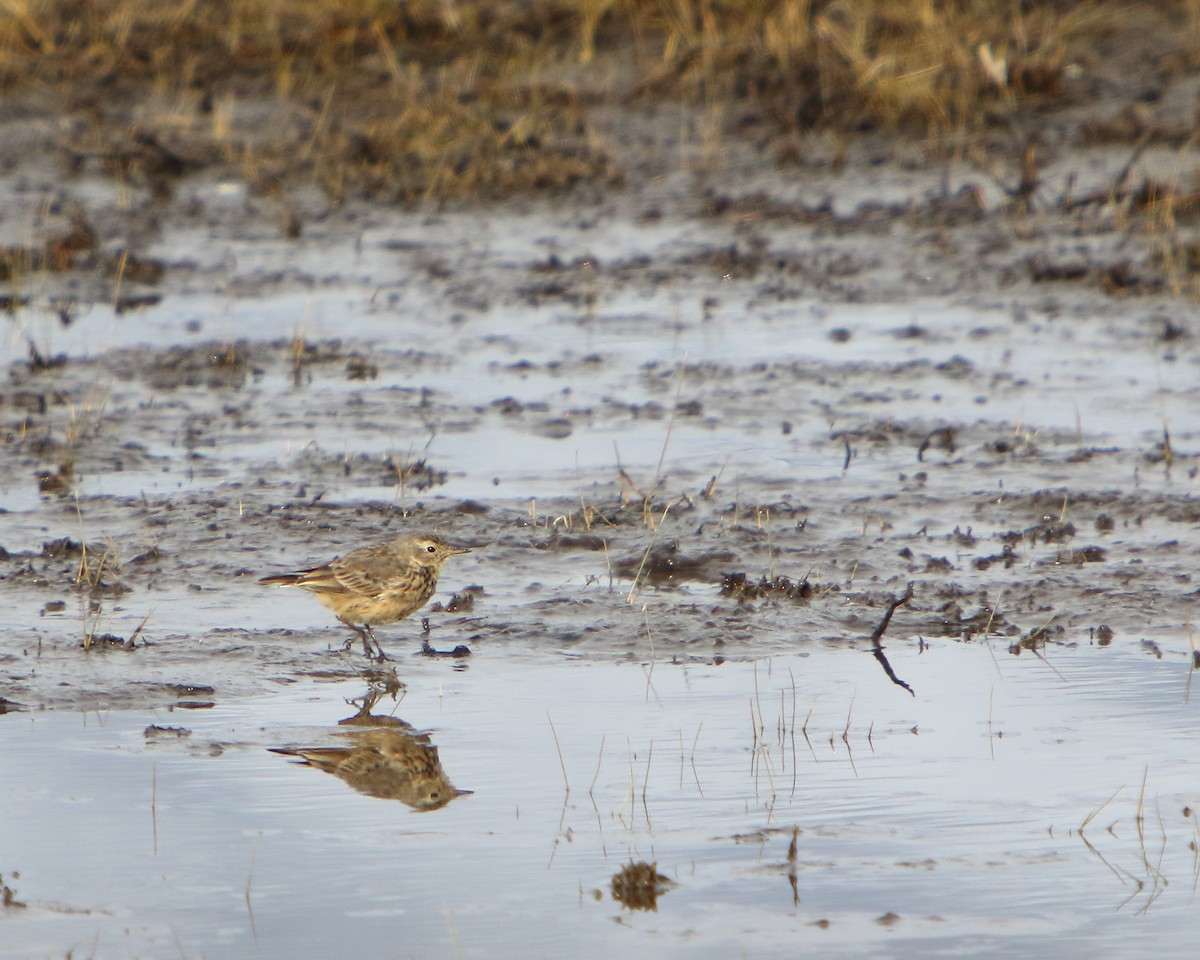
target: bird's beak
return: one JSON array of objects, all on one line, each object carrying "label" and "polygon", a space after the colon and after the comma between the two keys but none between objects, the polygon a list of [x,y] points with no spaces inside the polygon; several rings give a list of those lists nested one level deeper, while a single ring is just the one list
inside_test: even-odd
[{"label": "bird's beak", "polygon": [[451,547],[451,555],[466,554],[472,552],[470,548],[460,547]]}]

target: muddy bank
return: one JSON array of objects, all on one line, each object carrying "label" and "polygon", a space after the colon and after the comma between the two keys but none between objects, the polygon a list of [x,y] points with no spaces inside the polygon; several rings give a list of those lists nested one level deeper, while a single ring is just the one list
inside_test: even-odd
[{"label": "muddy bank", "polygon": [[[914,584],[914,598],[889,627],[895,641],[1112,642],[1189,656],[1188,610],[1195,588],[1195,338],[1181,301],[1143,294],[1117,296],[1105,279],[1117,243],[1126,259],[1138,235],[1079,231],[1088,221],[1058,210],[1020,214],[989,208],[981,193],[912,193],[912,201],[849,211],[811,209],[796,201],[679,199],[683,178],[572,210],[529,203],[469,214],[356,210],[323,221],[301,239],[284,240],[238,213],[215,184],[196,183],[200,209],[224,210],[201,242],[198,217],[161,229],[146,251],[166,268],[153,289],[161,299],[121,308],[47,288],[22,297],[7,318],[8,376],[0,396],[5,434],[1,542],[7,592],[8,699],[33,704],[170,702],[173,684],[256,691],[290,672],[331,669],[326,653],[344,639],[316,604],[284,603],[255,585],[256,577],[418,526],[487,546],[447,571],[439,600],[472,597],[470,613],[431,612],[437,646],[506,644],[523,651],[581,651],[590,656],[757,656],[811,642],[854,644],[869,634],[886,599]],[[400,625],[388,645],[412,649],[419,625]],[[1071,262],[1085,269],[1049,270],[1072,232]],[[725,177],[719,197],[735,197],[739,176]]]},{"label": "muddy bank", "polygon": [[[594,353],[573,373],[578,344],[557,345],[558,360],[497,360],[547,350],[543,334],[561,325],[559,316],[537,317],[527,335],[420,333],[441,355],[387,343],[256,341],[64,351],[61,364],[12,363],[5,396],[9,427],[2,569],[9,598],[7,699],[32,706],[170,703],[193,686],[232,696],[267,689],[282,676],[352,675],[368,668],[338,651],[345,636],[317,604],[263,589],[256,578],[411,529],[429,529],[483,548],[451,564],[430,617],[434,648],[501,646],[520,655],[564,651],[596,657],[751,658],[815,643],[853,647],[866,643],[886,602],[913,583],[913,597],[888,628],[894,642],[993,642],[1017,652],[1047,645],[1142,646],[1151,656],[1187,657],[1196,516],[1187,431],[1174,430],[1167,447],[1156,415],[1140,406],[1159,386],[1097,370],[1090,354],[1056,355],[1039,379],[1013,375],[1011,351],[1039,352],[1020,321],[1003,328],[993,312],[991,334],[980,339],[971,314],[937,327],[942,342],[867,327],[859,338],[935,354],[924,361],[758,359],[776,321],[743,319],[735,332],[713,333],[702,316],[683,328],[628,336],[639,351],[668,349],[676,358],[630,364],[620,337],[593,341]],[[1096,390],[1105,382],[1127,418],[1097,419],[1095,434],[1051,424],[1084,416],[1072,398],[1081,382]],[[416,619],[386,631],[398,672],[420,646]],[[716,339],[726,355],[706,361],[678,341]],[[982,339],[1000,369],[962,355]],[[359,378],[353,356],[370,356],[376,378]],[[1194,400],[1183,392],[1159,400],[1182,411]],[[1063,324],[1045,324],[1034,339],[1054,340]],[[835,357],[845,346],[834,337],[822,349]],[[1006,407],[1024,417],[987,419]]]}]

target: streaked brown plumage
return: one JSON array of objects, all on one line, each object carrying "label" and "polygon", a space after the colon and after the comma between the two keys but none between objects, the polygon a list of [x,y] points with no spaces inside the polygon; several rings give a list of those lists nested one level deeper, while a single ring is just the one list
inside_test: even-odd
[{"label": "streaked brown plumage", "polygon": [[301,587],[311,592],[343,623],[352,628],[363,642],[367,655],[372,656],[371,642],[375,644],[374,655],[384,660],[384,654],[373,633],[372,626],[402,620],[421,608],[435,593],[438,576],[449,557],[471,551],[451,545],[435,534],[419,534],[358,548],[325,564],[291,573],[262,577],[259,583]]}]

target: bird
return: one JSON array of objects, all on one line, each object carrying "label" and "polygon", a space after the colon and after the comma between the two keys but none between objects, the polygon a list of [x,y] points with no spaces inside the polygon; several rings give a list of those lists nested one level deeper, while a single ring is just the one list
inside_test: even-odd
[{"label": "bird", "polygon": [[438,535],[423,533],[357,548],[324,564],[292,572],[261,577],[259,582],[266,585],[297,586],[309,591],[343,623],[351,628],[362,641],[366,655],[379,660],[387,659],[371,627],[402,620],[421,608],[435,593],[438,577],[444,565],[451,557],[472,552],[467,548],[453,546]]}]

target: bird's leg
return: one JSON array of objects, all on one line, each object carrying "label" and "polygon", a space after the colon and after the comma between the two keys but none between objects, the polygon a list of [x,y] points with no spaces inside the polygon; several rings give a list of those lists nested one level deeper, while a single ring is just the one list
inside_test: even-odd
[{"label": "bird's leg", "polygon": [[[372,629],[369,624],[358,625],[344,618],[339,616],[338,620],[353,630],[359,639],[363,642],[365,655],[369,658],[381,661],[386,659],[381,647],[375,637]],[[349,638],[342,649],[347,651],[355,638]],[[370,646],[373,641],[375,645],[375,650]]]},{"label": "bird's leg", "polygon": [[[372,657],[378,662],[382,662],[388,660],[379,642],[375,636],[371,628],[368,624],[365,631],[370,640],[375,646],[375,655]],[[367,650],[367,654],[370,658],[372,655],[369,646]]]}]

